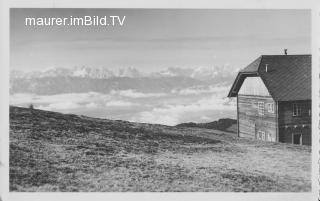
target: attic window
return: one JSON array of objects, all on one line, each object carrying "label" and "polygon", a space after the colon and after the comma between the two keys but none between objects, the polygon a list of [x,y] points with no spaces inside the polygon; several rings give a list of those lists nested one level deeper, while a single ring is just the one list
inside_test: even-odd
[{"label": "attic window", "polygon": [[293,103],[293,116],[301,116],[302,110],[302,109],[301,105],[297,103]]},{"label": "attic window", "polygon": [[267,106],[268,112],[270,113],[274,113],[274,104],[272,103],[268,103]]}]

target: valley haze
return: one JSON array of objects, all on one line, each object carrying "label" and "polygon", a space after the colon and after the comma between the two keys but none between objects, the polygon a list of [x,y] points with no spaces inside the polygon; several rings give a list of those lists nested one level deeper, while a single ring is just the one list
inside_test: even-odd
[{"label": "valley haze", "polygon": [[122,68],[117,71],[113,71],[106,68],[83,67],[65,68],[53,68],[41,71],[24,72],[15,70],[11,71],[10,80],[10,104],[14,105],[28,107],[31,103],[36,108],[67,113],[73,113],[105,118],[118,119],[141,122],[174,125],[179,123],[192,121],[197,122],[204,122],[216,120],[224,117],[235,118],[235,104],[234,100],[226,98],[226,92],[235,73],[228,70],[228,66],[223,66],[210,68],[204,67],[192,68],[168,68],[163,70],[152,72],[142,72],[132,67],[126,68]]}]

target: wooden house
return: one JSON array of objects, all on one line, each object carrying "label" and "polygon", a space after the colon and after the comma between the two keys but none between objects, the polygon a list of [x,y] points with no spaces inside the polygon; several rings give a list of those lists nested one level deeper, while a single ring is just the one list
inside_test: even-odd
[{"label": "wooden house", "polygon": [[229,92],[228,97],[237,97],[237,105],[238,137],[254,138],[259,140],[277,142],[281,142],[307,145],[311,145],[311,55],[262,55],[246,67],[239,72]]}]

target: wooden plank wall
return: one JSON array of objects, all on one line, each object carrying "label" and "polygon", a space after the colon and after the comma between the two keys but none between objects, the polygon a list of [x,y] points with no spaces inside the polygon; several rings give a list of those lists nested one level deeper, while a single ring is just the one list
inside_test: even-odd
[{"label": "wooden plank wall", "polygon": [[[279,126],[285,125],[300,124],[310,124],[311,122],[311,115],[309,115],[309,110],[311,110],[311,101],[289,101],[285,102],[279,102]],[[302,112],[301,116],[293,116],[293,105],[294,103],[298,103],[302,108]]]},{"label": "wooden plank wall", "polygon": [[[292,143],[292,134],[295,133],[301,133],[302,135],[302,144],[307,145],[311,145],[311,137],[312,139],[311,132],[311,115],[309,115],[309,110],[311,110],[311,101],[290,101],[286,102],[280,102],[278,103],[279,111],[279,127],[280,125],[279,134],[279,141],[282,142],[288,143]],[[297,103],[301,105],[302,111],[301,116],[293,116],[293,103]],[[307,125],[303,129],[302,125]]]},{"label": "wooden plank wall", "polygon": [[[272,141],[276,141],[277,130],[276,125],[276,117],[277,109],[276,102],[270,97],[256,96],[242,95],[238,95],[239,113],[238,112],[239,118],[239,136],[242,137],[253,138],[257,138],[258,131],[263,131],[266,135],[271,134]],[[258,102],[264,102],[265,110],[264,115],[259,115],[258,110]],[[269,113],[267,107],[267,103],[274,103],[274,113]]]},{"label": "wooden plank wall", "polygon": [[279,141],[281,142],[288,143],[292,144],[293,143],[292,138],[293,134],[297,134],[301,133],[302,135],[302,144],[305,145],[311,145],[312,138],[311,135],[311,128],[309,127],[304,128],[300,127],[296,128],[281,128],[279,129],[280,137]]}]

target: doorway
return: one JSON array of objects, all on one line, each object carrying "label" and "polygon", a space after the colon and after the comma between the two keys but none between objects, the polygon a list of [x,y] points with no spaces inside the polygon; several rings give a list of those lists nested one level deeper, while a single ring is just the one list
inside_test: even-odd
[{"label": "doorway", "polygon": [[293,140],[293,142],[291,143],[296,144],[302,145],[302,134],[300,133],[298,134],[293,134],[292,142]]}]

